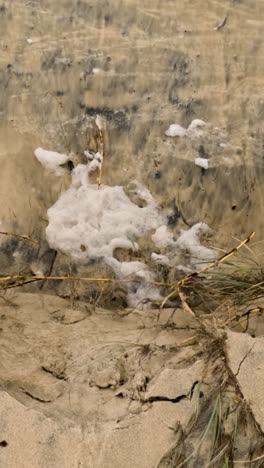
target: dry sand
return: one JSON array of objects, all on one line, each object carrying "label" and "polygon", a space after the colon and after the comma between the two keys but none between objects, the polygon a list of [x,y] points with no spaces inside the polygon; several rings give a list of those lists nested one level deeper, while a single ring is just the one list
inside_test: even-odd
[{"label": "dry sand", "polygon": [[[176,310],[170,323],[171,310],[135,312],[124,315],[102,309],[94,309],[78,302],[73,310],[67,300],[47,295],[24,293],[13,293],[1,298],[0,334],[1,418],[0,467],[37,467],[130,468],[174,467],[187,458],[186,466],[206,466],[211,457],[213,427],[207,427],[217,400],[221,394],[222,424],[219,437],[227,441],[236,432],[232,458],[245,460],[261,454],[264,441],[261,429],[264,425],[262,394],[263,382],[261,366],[263,351],[263,338],[253,338],[233,332],[228,333],[227,342],[224,334],[208,323],[211,333],[206,333],[198,321],[180,309]],[[183,438],[184,446],[179,442]]]}]

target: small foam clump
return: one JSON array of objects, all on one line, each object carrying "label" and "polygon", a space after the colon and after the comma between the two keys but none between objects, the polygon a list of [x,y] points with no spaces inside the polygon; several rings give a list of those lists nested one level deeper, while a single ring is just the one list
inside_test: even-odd
[{"label": "small foam clump", "polygon": [[50,172],[55,174],[55,175],[59,176],[64,174],[64,170],[59,166],[66,163],[69,159],[69,157],[63,154],[51,151],[45,150],[41,148],[37,148],[34,153],[37,159],[42,165],[42,166]]},{"label": "small foam clump", "polygon": [[169,128],[166,130],[165,135],[171,137],[181,137],[186,136],[187,132],[187,130],[183,127],[177,124],[171,124]]},{"label": "small foam clump", "polygon": [[195,164],[200,167],[206,170],[207,170],[209,166],[209,162],[208,159],[204,158],[195,158]]},{"label": "small foam clump", "polygon": [[195,138],[199,137],[203,135],[203,132],[202,127],[206,125],[206,123],[202,120],[198,119],[194,119],[187,128],[185,128],[177,124],[171,124],[167,130],[166,129],[165,135],[171,137],[184,137]]},{"label": "small foam clump", "polygon": [[202,136],[204,132],[203,127],[207,125],[206,124],[203,120],[199,119],[194,119],[188,127],[187,130],[187,136],[191,138],[194,138]]},{"label": "small foam clump", "polygon": [[[152,236],[152,240],[158,248],[163,248],[170,247],[171,252],[177,252],[177,250],[183,251],[187,251],[190,256],[190,263],[192,268],[199,268],[203,264],[214,260],[216,256],[214,251],[212,249],[202,246],[200,240],[201,236],[211,231],[207,224],[203,223],[197,223],[188,230],[182,230],[179,238],[174,242],[172,234],[168,231],[167,226],[160,226]],[[152,255],[158,255],[153,253]]]},{"label": "small foam clump", "polygon": [[142,262],[137,261],[125,262],[120,262],[114,258],[108,258],[107,263],[112,267],[116,274],[117,278],[122,279],[135,279],[137,282],[131,282],[127,283],[127,301],[130,306],[136,306],[140,303],[142,304],[146,303],[150,300],[160,302],[162,298],[158,287],[152,284],[155,280],[153,273],[149,271],[147,265]]},{"label": "small foam clump", "polygon": [[165,248],[171,245],[175,244],[172,233],[168,231],[167,225],[161,225],[163,226],[159,226],[155,233],[152,235],[152,239],[155,244],[158,248]]},{"label": "small foam clump", "polygon": [[202,235],[203,235],[211,231],[208,225],[204,223],[198,223],[194,225],[187,231],[182,231],[180,236],[176,242],[176,246],[182,250],[187,250],[190,254],[191,258],[190,261],[193,266],[197,268],[207,262],[213,261],[216,257],[216,253],[211,249],[201,245],[200,239]]},{"label": "small foam clump", "polygon": [[156,264],[164,266],[170,266],[170,262],[169,258],[166,255],[156,254],[154,251],[151,255],[151,260]]}]

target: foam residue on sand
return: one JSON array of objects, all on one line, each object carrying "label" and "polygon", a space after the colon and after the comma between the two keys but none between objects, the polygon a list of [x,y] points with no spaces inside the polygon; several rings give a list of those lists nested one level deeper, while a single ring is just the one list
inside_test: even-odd
[{"label": "foam residue on sand", "polygon": [[[194,226],[188,231],[183,231],[176,241],[166,225],[166,218],[161,212],[148,189],[134,182],[133,194],[145,202],[145,206],[141,207],[131,201],[124,191],[122,186],[98,185],[90,182],[89,177],[90,173],[100,169],[102,158],[100,153],[92,153],[86,150],[87,164],[79,164],[71,171],[72,179],[71,187],[63,193],[47,213],[49,222],[45,232],[50,247],[66,254],[78,262],[84,264],[100,259],[110,266],[118,279],[134,279],[127,283],[128,295],[128,305],[134,306],[144,299],[155,301],[161,300],[160,290],[152,284],[156,279],[145,263],[137,261],[126,262],[117,260],[115,256],[116,249],[125,249],[135,251],[139,249],[138,240],[152,231],[152,240],[161,252],[151,252],[150,261],[169,266],[170,262],[166,253],[166,248],[171,252],[175,250],[188,250],[192,258],[200,259],[212,258],[212,251],[201,245],[200,236],[210,228],[201,223]],[[62,175],[64,170],[59,166],[69,160],[67,156],[59,153],[48,151],[38,148],[35,152],[36,157],[44,167],[57,175]]]},{"label": "foam residue on sand", "polygon": [[[85,261],[88,257],[94,259],[103,257],[108,258],[112,257],[116,248],[137,250],[137,239],[145,235],[149,230],[157,228],[161,220],[154,202],[148,204],[142,208],[133,203],[124,192],[122,186],[112,186],[102,185],[98,191],[97,185],[86,182],[87,178],[86,165],[80,165],[74,170],[78,172],[78,178],[73,173],[73,184],[67,191],[62,194],[58,200],[48,211],[49,224],[46,231],[48,242],[53,249],[60,249],[79,261]],[[77,180],[80,185],[77,187]]]},{"label": "foam residue on sand", "polygon": [[[134,194],[146,202],[146,207],[140,207],[129,199],[121,186],[113,186],[101,185],[99,190],[97,184],[90,183],[89,178],[90,173],[100,168],[101,162],[101,153],[92,154],[86,150],[87,164],[78,164],[72,171],[72,183],[69,189],[62,194],[54,205],[47,212],[49,223],[46,229],[46,237],[51,248],[61,251],[70,256],[78,262],[84,264],[92,260],[102,259],[113,268],[117,278],[122,279],[133,278],[135,283],[128,284],[128,304],[134,306],[145,297],[154,300],[161,299],[158,289],[151,285],[137,283],[137,279],[148,283],[154,281],[154,276],[143,262],[121,262],[114,257],[115,249],[138,250],[137,239],[142,237],[151,230],[155,230],[165,221],[147,188],[135,185]],[[68,160],[67,156],[37,148],[35,155],[44,167],[58,175],[62,174],[59,166]]]}]

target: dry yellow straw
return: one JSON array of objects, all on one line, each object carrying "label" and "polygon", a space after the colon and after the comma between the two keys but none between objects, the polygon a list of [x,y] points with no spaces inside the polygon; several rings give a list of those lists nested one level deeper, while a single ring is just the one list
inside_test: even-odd
[{"label": "dry yellow straw", "polygon": [[128,279],[120,280],[109,278],[100,278],[88,277],[66,276],[56,276],[34,275],[27,275],[19,274],[17,275],[11,275],[3,277],[0,277],[0,282],[5,282],[19,280],[23,280],[25,281],[30,280],[34,281],[41,280],[47,280],[80,281],[87,282],[110,283],[127,283],[132,282],[150,285],[163,286],[167,287],[171,287],[171,283],[159,282],[147,282],[135,279]]},{"label": "dry yellow straw", "polygon": [[6,232],[0,231],[0,235],[11,236],[17,239],[18,240],[26,240],[33,243],[37,244],[39,243],[28,236],[26,235],[21,235],[11,232]]},{"label": "dry yellow straw", "polygon": [[99,134],[100,142],[101,152],[100,150],[101,158],[102,158],[101,161],[99,170],[98,183],[98,188],[99,190],[102,182],[103,165],[104,159],[104,137],[103,133],[101,129],[99,129]]},{"label": "dry yellow straw", "polygon": [[98,115],[97,115],[95,123],[99,131],[99,135],[100,149],[101,160],[99,169],[98,182],[98,188],[99,190],[102,182],[103,167],[104,157],[104,135],[103,131],[105,124],[101,117]]}]

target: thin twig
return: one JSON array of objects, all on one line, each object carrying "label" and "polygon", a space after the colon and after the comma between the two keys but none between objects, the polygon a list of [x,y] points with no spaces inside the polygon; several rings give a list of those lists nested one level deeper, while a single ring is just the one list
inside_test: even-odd
[{"label": "thin twig", "polygon": [[101,283],[131,283],[131,282],[151,285],[167,287],[171,287],[171,283],[159,282],[142,281],[137,279],[132,279],[134,278],[129,279],[119,280],[111,278],[99,278],[89,277],[67,276],[56,276],[34,275],[27,275],[20,274],[16,275],[11,275],[3,277],[0,277],[0,283],[19,280],[23,280],[26,281],[30,280],[34,281],[47,280],[70,281],[96,282]]},{"label": "thin twig", "polygon": [[0,231],[0,235],[10,236],[16,238],[18,240],[25,240],[31,242],[35,244],[38,244],[38,242],[26,235],[21,235],[11,232],[6,232]]},{"label": "thin twig", "polygon": [[105,148],[104,139],[104,134],[103,129],[104,131],[104,126],[101,121],[100,116],[97,116],[96,121],[97,122],[95,122],[99,132],[100,151],[101,159],[101,160],[99,168],[98,183],[98,188],[99,190],[102,182],[103,167],[104,159],[104,146]]}]

